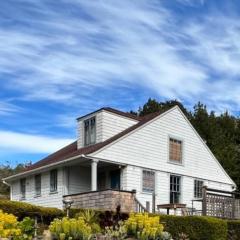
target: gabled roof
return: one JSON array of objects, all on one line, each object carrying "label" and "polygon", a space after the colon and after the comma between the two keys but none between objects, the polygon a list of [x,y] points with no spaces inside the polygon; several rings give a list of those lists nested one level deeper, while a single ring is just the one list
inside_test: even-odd
[{"label": "gabled roof", "polygon": [[[76,156],[86,155],[92,153],[93,153],[110,144],[138,128],[150,121],[164,112],[165,111],[160,111],[162,112],[158,112],[146,115],[145,117],[138,118],[139,120],[136,124],[115,135],[112,137],[102,142],[92,145],[78,149],[77,148],[77,141],[74,142],[61,149],[41,160],[32,165],[28,166],[22,173],[23,173],[47,166],[56,163],[54,164],[60,163],[65,160]],[[10,178],[12,177],[11,175]]]},{"label": "gabled roof", "polygon": [[133,114],[121,111],[113,108],[108,107],[104,107],[102,108],[101,108],[95,111],[85,115],[78,118],[76,119],[78,120],[82,119],[96,113],[105,110],[103,111],[107,111],[121,116],[132,119],[138,121],[141,119],[141,118]]}]

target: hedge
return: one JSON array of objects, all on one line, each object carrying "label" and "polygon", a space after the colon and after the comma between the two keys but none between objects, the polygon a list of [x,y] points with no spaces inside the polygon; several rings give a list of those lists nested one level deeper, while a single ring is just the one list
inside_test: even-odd
[{"label": "hedge", "polygon": [[27,216],[32,218],[36,216],[45,224],[49,224],[54,218],[61,217],[65,214],[62,210],[56,208],[42,207],[23,202],[4,200],[0,200],[0,209],[7,213],[11,213],[18,217],[19,220],[21,220],[25,217],[27,217]]},{"label": "hedge", "polygon": [[228,239],[235,240],[239,240],[240,238],[240,220],[229,220],[228,222],[227,220],[228,232]]},{"label": "hedge", "polygon": [[227,221],[210,217],[196,216],[184,216],[186,217],[181,216],[161,215],[160,220],[164,225],[165,227],[165,231],[167,231],[172,235],[174,239],[178,239],[180,234],[183,233],[187,235],[189,239],[194,240],[226,240],[227,238]]}]

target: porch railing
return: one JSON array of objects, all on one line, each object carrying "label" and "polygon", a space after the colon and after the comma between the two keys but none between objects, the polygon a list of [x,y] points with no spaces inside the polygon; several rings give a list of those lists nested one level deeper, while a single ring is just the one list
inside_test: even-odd
[{"label": "porch railing", "polygon": [[203,187],[202,211],[202,215],[230,219],[240,219],[240,193],[227,191],[218,190],[205,187]]},{"label": "porch railing", "polygon": [[139,200],[135,197],[136,208],[136,212],[140,212],[140,213],[144,212],[148,212],[150,210],[147,210],[147,208],[143,206]]}]

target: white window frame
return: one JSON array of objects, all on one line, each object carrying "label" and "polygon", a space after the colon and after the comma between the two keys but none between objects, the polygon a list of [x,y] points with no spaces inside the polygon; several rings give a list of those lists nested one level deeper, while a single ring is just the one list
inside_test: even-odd
[{"label": "white window frame", "polygon": [[[91,116],[93,117],[87,118],[87,119],[83,121],[83,138],[84,146],[88,146],[96,143],[96,130],[97,132],[96,125],[96,116]],[[94,133],[94,138],[92,142],[91,139],[91,135],[89,132],[89,142],[86,141],[86,132],[85,125],[88,121],[89,122],[89,126],[91,126],[91,120],[93,120],[93,118],[95,122]],[[90,131],[90,127],[89,130],[87,131]]]},{"label": "white window frame", "polygon": [[[50,187],[50,193],[56,193],[58,189],[58,169],[52,169],[49,174],[50,174],[50,183],[49,181]],[[51,174],[55,173],[56,175],[54,176]],[[51,182],[54,181],[55,181],[55,184]],[[51,178],[56,177],[53,179]]]},{"label": "white window frame", "polygon": [[201,192],[200,196],[201,195],[200,197],[195,195],[195,182],[202,182],[202,188],[204,185],[204,181],[201,179],[194,179],[193,184],[193,193],[194,199],[201,199],[202,197],[202,189],[199,189]]},{"label": "white window frame", "polygon": [[[141,176],[141,188],[143,193],[151,194],[155,192],[156,184],[156,172],[152,170],[148,169],[142,169]],[[152,190],[148,190],[144,189],[144,180],[143,182],[144,171],[147,172],[149,172],[153,173],[154,177],[153,176],[154,183],[153,183],[154,185]]]},{"label": "white window frame", "polygon": [[[37,197],[41,196],[42,185],[41,181],[42,177],[41,174],[37,174],[34,176],[35,190],[35,197]],[[37,182],[38,179],[39,181],[39,183],[38,183]],[[38,185],[40,186],[37,186],[37,184],[40,184]],[[36,178],[39,177],[39,179]],[[39,187],[39,191],[38,188],[38,187]]]},{"label": "white window frame", "polygon": [[[19,180],[20,186],[20,192],[21,200],[27,199],[26,198],[26,178],[22,178]],[[22,191],[23,189],[23,185],[22,184],[24,181],[24,191]]]},{"label": "white window frame", "polygon": [[171,173],[173,174],[169,174],[169,204],[171,201],[171,176],[178,177],[180,178],[180,182],[179,184],[180,190],[179,203],[183,202],[182,201],[183,189],[183,176],[177,174]]}]

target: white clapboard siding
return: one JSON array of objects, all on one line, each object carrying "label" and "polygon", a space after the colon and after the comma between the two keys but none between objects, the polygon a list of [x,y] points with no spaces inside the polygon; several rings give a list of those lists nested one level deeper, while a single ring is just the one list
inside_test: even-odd
[{"label": "white clapboard siding", "polygon": [[102,113],[102,141],[103,141],[119,133],[137,123],[137,121],[129,118],[127,118],[110,112],[104,111]]},{"label": "white clapboard siding", "polygon": [[41,173],[41,196],[36,197],[35,194],[35,188],[34,175],[26,177],[26,198],[23,200],[21,200],[20,187],[20,180],[16,181],[11,184],[12,198],[11,200],[28,202],[29,203],[33,203],[36,205],[48,207],[53,207],[62,208],[63,204],[62,201],[63,191],[63,171],[60,167],[60,169],[58,169],[58,188],[56,193],[50,193],[50,171]]},{"label": "white clapboard siding", "polygon": [[[169,203],[169,183],[170,173],[177,174],[182,176],[182,188],[184,195],[181,199],[189,205],[193,198],[194,178],[203,179],[209,187],[221,189],[231,190],[234,184],[217,161],[186,119],[178,107],[173,109],[164,115],[155,119],[150,123],[135,131],[106,147],[96,153],[91,155],[98,158],[109,160],[129,165],[124,171],[124,176],[126,179],[122,180],[128,190],[136,189],[139,194],[139,198],[147,201],[151,198],[146,194],[141,193],[141,168],[146,168],[151,169],[157,172],[156,182],[158,199],[159,203]],[[179,139],[183,141],[183,165],[171,164],[168,160],[169,156],[168,152],[169,136]]]},{"label": "white clapboard siding", "polygon": [[68,187],[68,194],[72,194],[76,193],[87,192],[91,190],[91,169],[90,167],[76,166],[73,166],[69,167],[69,175],[68,180],[69,178]]},{"label": "white clapboard siding", "polygon": [[[181,112],[177,107],[160,117],[155,119],[151,122],[108,146],[90,155],[96,157],[113,161],[120,163],[144,167],[151,169],[157,170],[205,179],[234,185],[232,181],[217,161],[186,120]],[[169,136],[183,140],[183,164],[179,165],[168,162],[168,150]]]},{"label": "white clapboard siding", "polygon": [[85,118],[80,119],[78,122],[77,130],[78,134],[78,148],[80,148],[84,146],[84,124],[83,124],[85,120],[91,118],[95,116],[96,118],[96,143],[98,143],[104,141],[109,138],[117,134],[130,127],[138,122],[139,121],[119,115],[103,110],[101,111],[96,113],[88,116]]}]

